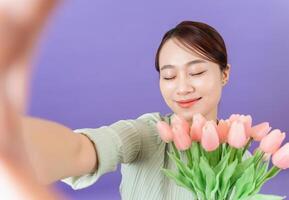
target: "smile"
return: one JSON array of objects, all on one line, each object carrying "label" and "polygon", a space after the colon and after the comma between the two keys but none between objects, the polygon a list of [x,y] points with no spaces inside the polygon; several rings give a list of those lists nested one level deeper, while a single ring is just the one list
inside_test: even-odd
[{"label": "smile", "polygon": [[177,102],[178,105],[183,108],[188,108],[192,106],[198,102],[201,98],[201,97],[196,100],[187,102]]}]

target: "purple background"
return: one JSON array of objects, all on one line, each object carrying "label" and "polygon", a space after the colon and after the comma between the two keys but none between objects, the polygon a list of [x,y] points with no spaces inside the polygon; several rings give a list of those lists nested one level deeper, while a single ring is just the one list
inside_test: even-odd
[{"label": "purple background", "polygon": [[[149,0],[140,2],[132,1],[118,1],[104,0],[92,1],[74,0],[64,2],[57,10],[45,32],[40,48],[33,77],[31,99],[29,107],[29,114],[59,122],[71,128],[97,127],[109,124],[121,119],[135,118],[144,113],[151,112],[160,112],[164,114],[170,112],[160,94],[158,83],[158,75],[154,68],[154,55],[162,37],[165,32],[183,20],[192,20],[205,22],[216,28],[224,38],[228,48],[229,62],[232,66],[230,80],[224,90],[218,118],[226,118],[233,113],[251,114],[253,118],[253,125],[267,120],[273,127],[288,132],[289,128],[288,118],[289,82],[289,1],[284,0],[274,1],[252,0],[234,1],[195,1],[189,0],[179,1]],[[57,187],[73,200],[108,199],[120,199],[118,188],[121,178],[119,170],[114,173],[107,174],[91,187],[78,191],[74,191],[62,183],[58,183]],[[266,183],[261,192],[265,193],[272,193],[289,196],[289,170],[281,173],[274,179]]]}]

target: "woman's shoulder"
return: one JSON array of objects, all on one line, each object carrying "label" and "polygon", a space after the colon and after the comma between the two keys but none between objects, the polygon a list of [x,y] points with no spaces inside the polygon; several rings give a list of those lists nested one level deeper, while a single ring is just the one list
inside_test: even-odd
[{"label": "woman's shoulder", "polygon": [[151,112],[149,113],[145,113],[137,117],[137,120],[140,121],[141,121],[149,125],[151,125],[155,126],[158,121],[164,121],[168,122],[169,121],[169,117],[170,117],[172,113],[170,113],[163,115],[159,112]]},{"label": "woman's shoulder", "polygon": [[167,114],[163,115],[159,112],[147,112],[149,113],[144,113],[138,116],[134,121],[136,126],[138,130],[142,130],[142,132],[151,132],[156,133],[156,125],[158,121],[167,121],[168,123],[169,115],[171,114]]}]

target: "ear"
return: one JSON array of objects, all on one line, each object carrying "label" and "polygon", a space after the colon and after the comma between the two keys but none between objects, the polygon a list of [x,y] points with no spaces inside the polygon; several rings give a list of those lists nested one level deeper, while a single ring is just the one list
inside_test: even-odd
[{"label": "ear", "polygon": [[229,64],[227,64],[227,67],[224,71],[223,69],[222,76],[222,82],[224,86],[229,80],[231,65]]}]

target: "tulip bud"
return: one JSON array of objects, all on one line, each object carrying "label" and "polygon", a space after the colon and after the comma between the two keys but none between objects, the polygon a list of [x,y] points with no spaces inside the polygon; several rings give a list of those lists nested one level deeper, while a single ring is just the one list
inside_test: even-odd
[{"label": "tulip bud", "polygon": [[271,153],[272,154],[276,152],[278,150],[282,143],[285,138],[285,133],[280,133],[282,132],[278,129],[275,129],[272,131],[261,140],[260,144],[260,148],[263,152],[267,153]]},{"label": "tulip bud", "polygon": [[251,137],[256,141],[260,141],[269,133],[272,128],[273,127],[270,127],[268,122],[265,122],[261,123],[252,127],[251,133]]},{"label": "tulip bud", "polygon": [[202,147],[207,151],[213,151],[217,149],[219,145],[219,139],[218,134],[216,128],[214,124],[214,121],[207,121],[205,125],[202,129],[202,133],[201,142]]},{"label": "tulip bud", "polygon": [[245,128],[243,123],[239,121],[234,121],[231,126],[229,130],[228,137],[228,142],[230,146],[237,148],[241,148],[245,146],[247,144],[248,140],[248,139],[245,132]]},{"label": "tulip bud", "polygon": [[182,117],[177,115],[175,115],[172,121],[172,129],[174,137],[173,138],[174,144],[175,144],[177,149],[182,151],[186,150],[191,147],[192,141],[189,134],[189,125],[187,121]]},{"label": "tulip bud", "polygon": [[173,133],[171,127],[166,122],[162,121],[158,121],[156,126],[159,134],[162,140],[167,143],[171,142],[173,139]]},{"label": "tulip bud", "polygon": [[227,139],[230,126],[229,122],[222,119],[219,122],[218,126],[217,127],[217,131],[219,136],[220,142],[220,143],[224,143],[227,142]]},{"label": "tulip bud", "polygon": [[272,163],[277,167],[281,169],[285,169],[289,168],[289,143],[287,143],[283,146],[273,154],[272,159]]},{"label": "tulip bud", "polygon": [[190,131],[190,135],[192,140],[195,141],[199,142],[201,139],[202,133],[202,129],[206,122],[207,121],[202,114],[198,113],[193,116],[193,120]]}]

